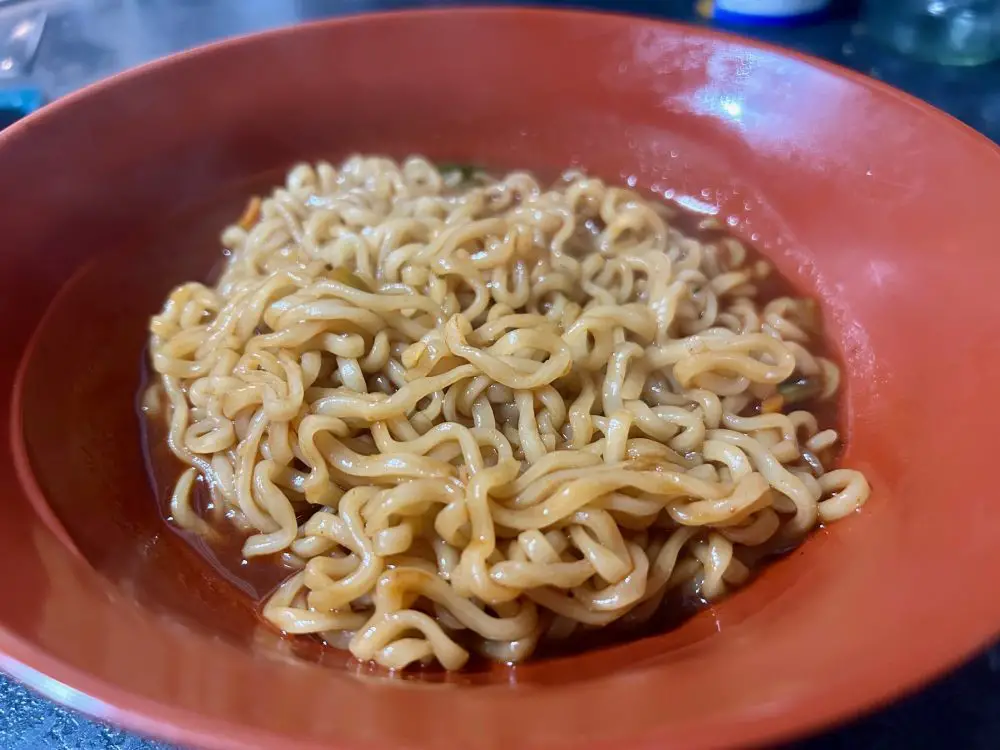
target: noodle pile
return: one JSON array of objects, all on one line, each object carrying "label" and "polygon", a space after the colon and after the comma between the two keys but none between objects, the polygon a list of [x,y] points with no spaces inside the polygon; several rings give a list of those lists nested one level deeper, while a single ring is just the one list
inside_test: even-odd
[{"label": "noodle pile", "polygon": [[[228,262],[216,286],[190,282],[175,289],[149,327],[152,362],[169,404],[169,446],[187,467],[170,501],[172,522],[207,537],[244,531],[244,557],[280,556],[291,574],[264,604],[263,616],[286,634],[313,634],[391,669],[435,661],[450,671],[464,666],[472,650],[501,661],[524,661],[539,644],[615,623],[634,625],[652,617],[670,591],[714,600],[745,581],[758,558],[792,547],[819,523],[841,519],[864,504],[870,489],[861,472],[830,467],[838,436],[797,405],[832,398],[839,380],[836,365],[810,351],[820,335],[813,302],[789,298],[758,300],[758,287],[771,270],[731,237],[700,243],[671,228],[674,209],[577,172],[566,173],[549,190],[524,172],[497,179],[464,168],[440,169],[421,157],[403,161],[355,156],[340,165],[296,166],[269,198],[252,201],[240,222],[222,233]],[[206,481],[212,500],[204,509],[192,499],[195,481]]]}]

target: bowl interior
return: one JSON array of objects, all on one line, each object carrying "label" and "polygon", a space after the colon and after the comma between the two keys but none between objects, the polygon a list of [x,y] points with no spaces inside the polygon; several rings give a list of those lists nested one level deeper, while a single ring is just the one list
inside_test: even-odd
[{"label": "bowl interior", "polygon": [[[0,382],[7,389],[19,374],[0,484],[10,510],[0,530],[0,564],[21,571],[0,601],[0,646],[9,656],[100,699],[103,716],[172,738],[220,747],[311,746],[332,739],[347,747],[382,744],[552,747],[672,741],[678,748],[775,739],[880,702],[960,658],[996,632],[1000,603],[978,604],[977,591],[1000,565],[1000,517],[978,479],[991,450],[974,432],[998,410],[988,397],[998,313],[991,283],[1000,267],[991,208],[1000,192],[1000,161],[992,147],[942,115],[884,88],[766,49],[703,32],[633,19],[518,11],[403,14],[318,25],[228,43],[131,74],[61,103],[0,137],[0,182],[7,246],[0,258],[0,307],[8,324]],[[868,473],[875,493],[862,513],[821,532],[736,594],[670,633],[572,658],[451,677],[442,684],[400,684],[372,677],[338,654],[317,658],[259,627],[253,608],[162,522],[145,467],[136,406],[148,319],[173,284],[207,275],[219,260],[218,234],[253,190],[275,182],[294,161],[340,157],[356,150],[551,172],[575,164],[616,183],[629,180],[724,217],[804,291],[820,298],[831,340],[847,368],[842,420],[849,442],[844,461]],[[572,710],[580,718],[554,732],[551,717]]]}]

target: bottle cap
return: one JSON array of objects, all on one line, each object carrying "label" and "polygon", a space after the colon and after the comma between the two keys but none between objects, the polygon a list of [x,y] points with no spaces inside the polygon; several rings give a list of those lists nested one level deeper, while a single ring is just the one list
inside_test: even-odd
[{"label": "bottle cap", "polygon": [[824,14],[830,4],[830,0],[716,0],[699,5],[709,6],[710,17],[717,21],[750,24],[783,25],[817,19]]}]

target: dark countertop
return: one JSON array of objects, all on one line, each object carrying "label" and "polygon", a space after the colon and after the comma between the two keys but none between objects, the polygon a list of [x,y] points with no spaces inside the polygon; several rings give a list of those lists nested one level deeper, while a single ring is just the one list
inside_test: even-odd
[{"label": "dark countertop", "polygon": [[[461,2],[424,2],[405,0],[0,0],[0,29],[23,14],[46,13],[45,27],[33,66],[20,76],[5,79],[0,59],[0,89],[29,86],[40,88],[48,98],[55,98],[124,69],[167,54],[221,38],[335,15],[427,5],[456,6]],[[895,750],[946,747],[992,750],[1000,747],[1000,651],[996,649],[912,697],[839,730],[796,744],[794,750],[832,750],[839,747]],[[816,55],[871,75],[929,101],[1000,143],[1000,66],[965,69],[950,69],[906,61],[869,42],[853,20],[851,9],[846,7],[825,23],[794,29],[741,29],[743,33]],[[57,707],[0,675],[0,747],[4,750],[163,750],[167,747],[90,721]],[[549,1],[539,5],[595,8],[694,21],[693,0],[595,0],[579,2]]]}]

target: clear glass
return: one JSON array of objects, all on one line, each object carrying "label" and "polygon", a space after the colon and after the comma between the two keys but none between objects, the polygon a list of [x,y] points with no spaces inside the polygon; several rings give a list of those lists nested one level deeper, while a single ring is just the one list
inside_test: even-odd
[{"label": "clear glass", "polygon": [[875,38],[905,54],[922,59],[950,65],[980,65],[1000,58],[1000,0],[867,0],[865,8],[865,20],[869,33]]},{"label": "clear glass", "polygon": [[19,78],[27,73],[37,51],[46,19],[46,12],[35,10],[33,6],[16,6],[0,11],[0,79]]}]

